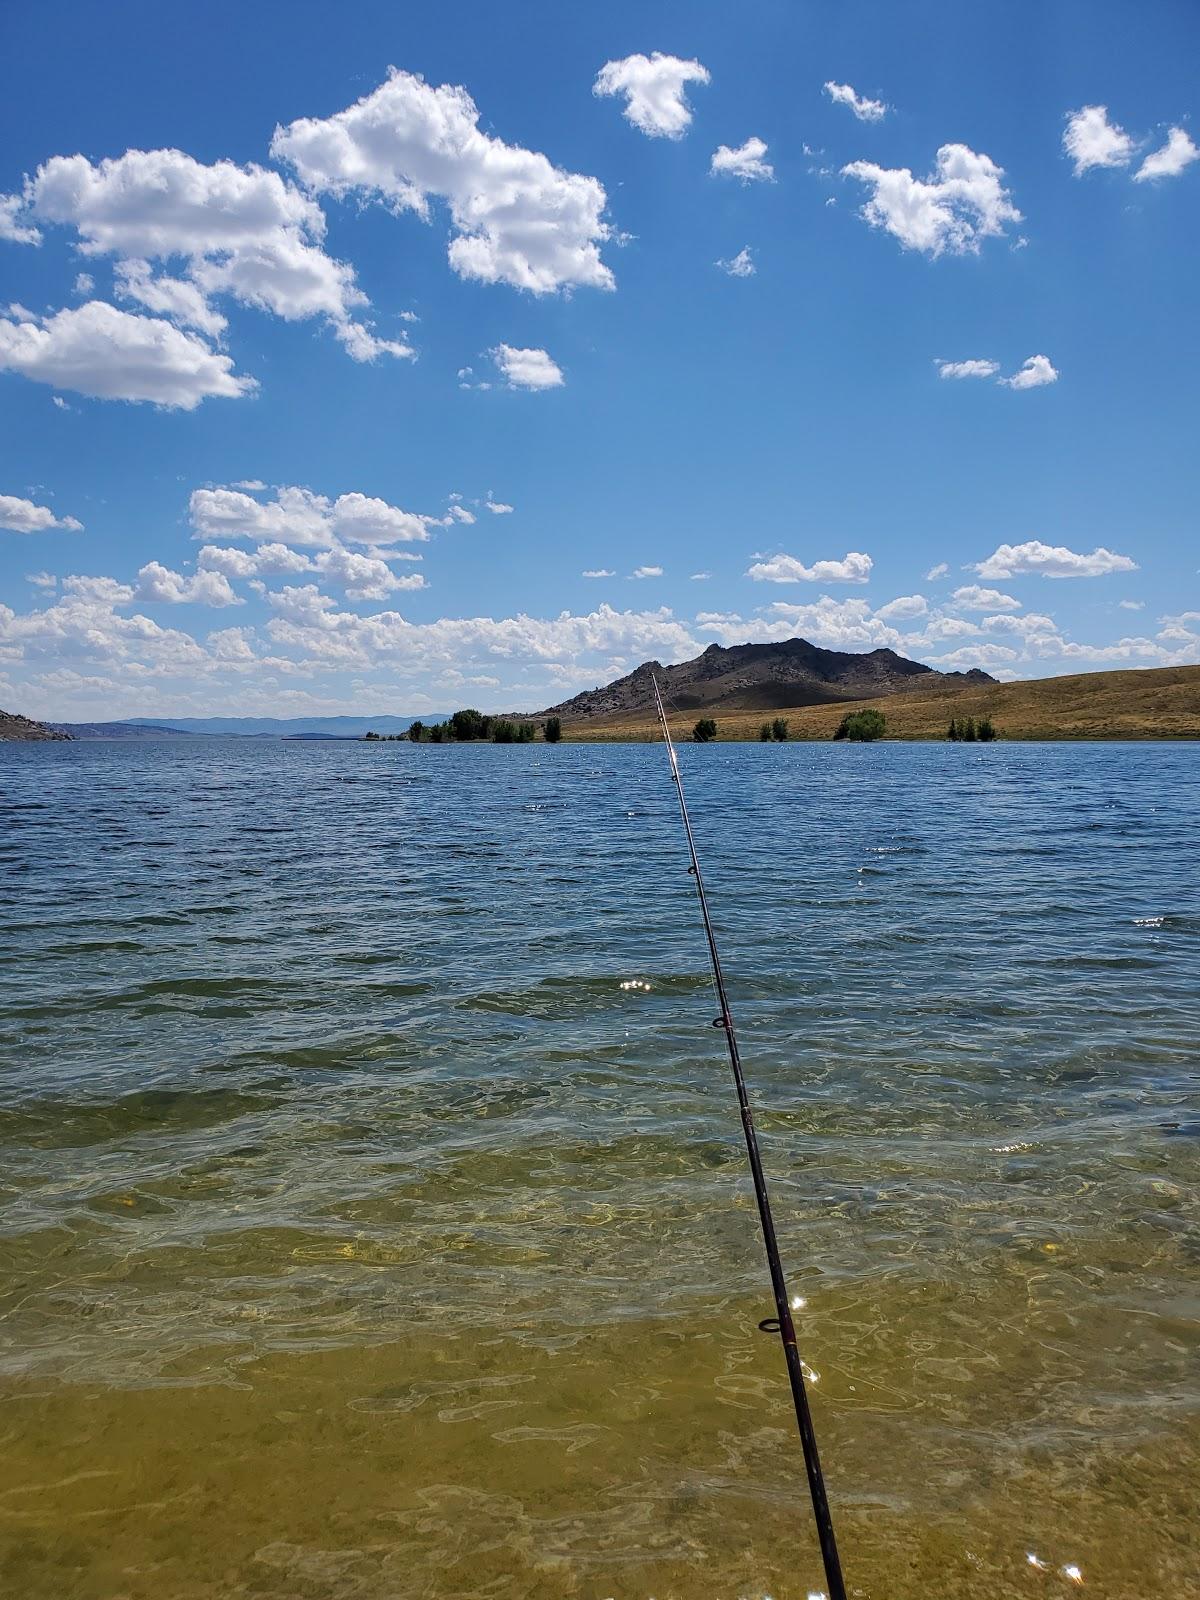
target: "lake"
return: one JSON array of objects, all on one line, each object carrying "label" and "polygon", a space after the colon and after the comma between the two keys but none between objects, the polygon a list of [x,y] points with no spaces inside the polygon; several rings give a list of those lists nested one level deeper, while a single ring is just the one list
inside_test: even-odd
[{"label": "lake", "polygon": [[[755,1326],[773,1307],[665,752],[654,746],[448,747],[212,740],[0,746],[0,1590],[26,1600],[740,1599],[802,1600],[824,1587],[779,1345]],[[1200,1595],[1200,1048],[1200,788],[1195,745],[686,745],[679,751],[768,1169],[848,1585],[868,1600],[992,1600],[1075,1592],[1127,1599]]]}]

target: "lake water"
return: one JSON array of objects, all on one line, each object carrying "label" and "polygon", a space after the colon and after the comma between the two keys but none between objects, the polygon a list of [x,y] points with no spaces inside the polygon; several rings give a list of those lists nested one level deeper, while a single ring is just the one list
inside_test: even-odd
[{"label": "lake water", "polygon": [[[755,1329],[772,1307],[674,795],[659,747],[430,747],[219,741],[0,746],[0,1592],[27,1600],[740,1599],[800,1600],[823,1587],[778,1340]],[[684,746],[680,754],[759,1121],[814,1408],[851,1593],[874,1600],[989,1600],[1074,1593],[1073,1567],[1095,1597],[1200,1595],[1200,789],[1194,745]]]}]

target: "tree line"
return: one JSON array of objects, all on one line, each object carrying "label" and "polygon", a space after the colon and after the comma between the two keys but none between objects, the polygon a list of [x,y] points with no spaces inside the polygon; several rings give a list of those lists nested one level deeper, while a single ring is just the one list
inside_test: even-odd
[{"label": "tree line", "polygon": [[[454,713],[445,722],[428,724],[416,719],[404,733],[382,735],[369,730],[364,736],[366,740],[380,742],[408,741],[414,743],[490,742],[504,744],[533,742],[538,736],[538,724],[531,720],[484,714],[473,708],[465,708]],[[540,726],[541,738],[548,743],[555,744],[562,739],[562,726],[560,717],[554,716],[545,719]]]}]

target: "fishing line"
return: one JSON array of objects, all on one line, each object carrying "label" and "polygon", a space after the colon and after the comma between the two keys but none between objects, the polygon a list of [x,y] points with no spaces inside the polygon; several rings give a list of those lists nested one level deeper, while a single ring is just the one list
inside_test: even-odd
[{"label": "fishing line", "polygon": [[760,1153],[715,937],[676,754],[657,680],[652,677],[657,709],[677,795],[690,858],[690,873],[694,877],[709,953],[713,983],[721,1013],[712,1024],[723,1031],[736,1090],[776,1308],[776,1317],[759,1324],[763,1331],[778,1332],[783,1346],[830,1600],[846,1600],[846,1593],[804,1377],[804,1366],[799,1355],[787,1287],[781,1260]]}]

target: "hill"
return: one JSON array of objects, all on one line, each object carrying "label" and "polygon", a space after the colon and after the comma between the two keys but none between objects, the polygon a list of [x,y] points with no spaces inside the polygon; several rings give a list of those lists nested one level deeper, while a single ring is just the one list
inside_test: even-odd
[{"label": "hill", "polygon": [[93,723],[57,723],[49,725],[67,737],[78,740],[104,740],[115,739],[124,740],[157,739],[189,736],[186,731],[175,727],[157,725],[120,722],[97,722]]},{"label": "hill", "polygon": [[[950,718],[990,716],[1001,739],[1048,740],[1200,739],[1200,665],[1098,672],[1001,684],[995,682],[952,685],[922,679],[905,692],[863,698],[854,709],[874,706],[886,714],[888,738],[906,740],[945,739]],[[641,711],[567,726],[565,737],[586,740],[648,740],[660,737],[656,719]],[[842,704],[798,704],[772,713],[787,717],[791,739],[829,740],[846,708]],[[757,739],[763,716],[761,708],[725,707],[718,718],[718,739]],[[676,735],[687,735],[691,727],[674,714],[671,718]]]},{"label": "hill", "polygon": [[781,709],[894,695],[919,683],[952,689],[995,681],[981,671],[945,674],[884,648],[864,653],[824,650],[799,637],[782,641],[724,647],[714,643],[697,658],[667,668],[654,660],[608,685],[577,695],[539,715],[556,714],[569,723],[626,716],[654,710],[652,677],[657,677],[665,701],[682,711],[725,709],[777,711]]},{"label": "hill", "polygon": [[27,718],[15,713],[10,713],[0,710],[0,741],[63,741],[71,739],[71,735],[53,726]]}]

